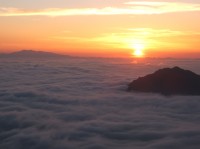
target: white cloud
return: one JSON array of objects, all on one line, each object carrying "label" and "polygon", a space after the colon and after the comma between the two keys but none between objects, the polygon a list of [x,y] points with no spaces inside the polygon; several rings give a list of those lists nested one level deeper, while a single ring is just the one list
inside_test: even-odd
[{"label": "white cloud", "polygon": [[192,96],[184,97],[175,96],[173,97],[164,97],[159,95],[130,93],[126,92],[127,84],[135,78],[151,73],[159,68],[159,63],[163,62],[165,66],[177,65],[188,68],[200,73],[199,65],[199,61],[173,60],[155,60],[151,59],[137,64],[132,64],[130,60],[122,59],[116,59],[72,58],[67,59],[57,59],[53,60],[45,59],[28,60],[18,59],[0,59],[0,68],[2,72],[0,75],[1,80],[0,93],[0,148],[13,149],[27,148],[42,149],[46,148],[51,149],[72,148],[76,149],[80,148],[85,149],[100,148],[119,149],[124,148],[129,149],[136,148],[145,149],[170,148],[175,149],[179,148],[183,149],[194,148],[198,148],[200,144],[199,140],[200,128],[199,124],[200,102],[199,97]]},{"label": "white cloud", "polygon": [[14,8],[1,7],[0,10],[0,16],[64,16],[85,15],[137,15],[156,14],[171,13],[175,12],[194,11],[200,11],[200,4],[189,3],[177,2],[152,2],[142,1],[140,2],[128,2],[124,3],[124,7],[114,7],[94,8],[79,8],[75,9],[59,8],[52,8],[36,10],[28,10],[24,9]]},{"label": "white cloud", "polygon": [[[199,148],[200,144],[199,140],[200,132],[200,128],[199,124],[200,120],[200,102],[199,97],[192,96],[184,97],[175,96],[173,97],[164,97],[159,95],[130,93],[126,92],[127,84],[135,78],[151,73],[159,68],[159,64],[163,60],[148,60],[144,63],[132,64],[131,60],[121,59],[104,59],[71,58],[67,59],[57,59],[53,60],[45,59],[38,59],[35,61],[19,59],[1,59],[0,68],[2,72],[0,75],[1,80],[0,93],[0,148],[13,149],[29,148],[40,149],[46,148],[51,149],[72,148],[76,149],[80,148],[85,149],[100,148],[119,149],[124,148],[128,149],[137,148],[143,149],[168,148],[188,148]],[[164,59],[165,66],[178,65],[187,67],[200,73],[199,66],[199,61],[185,60],[170,60]],[[145,64],[151,62],[151,66]]]},{"label": "white cloud", "polygon": [[177,2],[155,2],[139,1],[136,1],[132,2],[127,2],[124,4],[130,5],[133,7],[131,8],[141,9],[147,11],[147,14],[156,14],[169,13],[176,12],[193,11],[199,11],[200,9],[200,4],[191,3]]}]

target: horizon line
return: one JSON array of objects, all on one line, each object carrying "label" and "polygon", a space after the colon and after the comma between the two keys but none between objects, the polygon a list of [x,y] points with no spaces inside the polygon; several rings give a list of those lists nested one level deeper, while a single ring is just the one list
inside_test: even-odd
[{"label": "horizon line", "polygon": [[[96,55],[90,56],[79,56],[78,54],[76,55],[67,54],[63,54],[55,52],[44,51],[42,50],[26,49],[22,49],[24,50],[18,50],[11,52],[6,53],[0,52],[0,55],[7,55],[21,52],[25,51],[30,52],[37,52],[46,53],[58,55],[63,56],[67,56],[79,58],[120,58],[124,59],[122,58],[127,59],[129,58],[132,59],[130,58],[135,59],[200,59],[200,56],[198,57],[182,57],[168,56],[164,57],[160,56],[161,57],[157,56],[148,56],[140,57],[136,57],[129,55],[131,56],[94,56]],[[200,54],[200,52],[198,53]]]}]

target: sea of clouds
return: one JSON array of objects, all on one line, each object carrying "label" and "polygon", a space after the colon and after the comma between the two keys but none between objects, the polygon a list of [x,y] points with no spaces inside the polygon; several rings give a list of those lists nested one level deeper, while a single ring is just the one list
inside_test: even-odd
[{"label": "sea of clouds", "polygon": [[151,94],[127,92],[127,84],[139,77],[151,73],[160,68],[177,66],[194,71],[196,73],[200,74],[200,60],[179,59],[147,59],[147,60],[97,58],[65,58],[61,59],[34,59],[15,59],[0,59],[0,148],[3,149],[200,149],[200,96],[164,96],[157,94]]}]

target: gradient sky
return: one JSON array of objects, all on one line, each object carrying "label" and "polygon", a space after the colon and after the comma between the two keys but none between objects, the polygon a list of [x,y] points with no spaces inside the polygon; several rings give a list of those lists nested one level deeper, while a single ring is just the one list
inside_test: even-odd
[{"label": "gradient sky", "polygon": [[26,0],[0,0],[0,52],[9,52],[26,49],[40,50],[73,55],[92,56],[131,56],[135,48],[138,44],[143,46],[145,55],[151,57],[200,57],[200,0],[169,0],[163,1],[159,0],[155,1],[113,0],[54,0],[35,0],[31,2]]}]

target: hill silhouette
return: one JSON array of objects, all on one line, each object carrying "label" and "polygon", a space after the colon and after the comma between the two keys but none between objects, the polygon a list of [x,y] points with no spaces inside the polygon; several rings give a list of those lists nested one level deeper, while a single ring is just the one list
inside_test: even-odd
[{"label": "hill silhouette", "polygon": [[23,50],[19,51],[7,54],[0,54],[0,57],[5,58],[60,58],[71,57],[67,55],[62,55],[54,53],[41,51],[27,50]]},{"label": "hill silhouette", "polygon": [[191,71],[182,69],[178,67],[173,67],[175,68],[167,68],[161,69],[157,71],[152,74],[147,75],[143,77],[141,77],[131,82],[128,86],[128,90],[130,91],[149,92],[156,93],[160,93],[166,95],[176,95],[174,94],[183,95],[200,95],[200,75],[195,74]]}]

